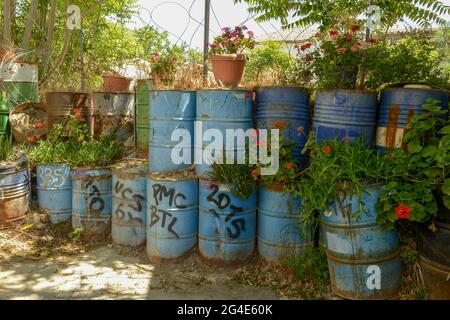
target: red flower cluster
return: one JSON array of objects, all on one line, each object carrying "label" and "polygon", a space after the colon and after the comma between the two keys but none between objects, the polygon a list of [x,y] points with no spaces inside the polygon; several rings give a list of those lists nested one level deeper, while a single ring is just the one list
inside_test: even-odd
[{"label": "red flower cluster", "polygon": [[79,108],[73,108],[71,112],[74,116],[76,120],[81,122],[85,120],[82,116],[81,113],[81,109]]},{"label": "red flower cluster", "polygon": [[334,39],[335,38],[339,35],[339,31],[335,30],[330,30],[328,33],[330,37]]},{"label": "red flower cluster", "polygon": [[34,143],[34,142],[38,141],[38,138],[35,136],[31,135],[27,137],[27,141],[30,143]]},{"label": "red flower cluster", "polygon": [[351,31],[355,32],[360,30],[360,26],[356,24],[355,24],[351,26],[350,29]]},{"label": "red flower cluster", "polygon": [[344,40],[347,41],[351,41],[353,39],[353,35],[349,33],[348,33],[344,35]]},{"label": "red flower cluster", "polygon": [[293,163],[291,162],[289,162],[285,164],[284,167],[289,170],[293,168]]},{"label": "red flower cluster", "polygon": [[409,206],[403,205],[398,205],[396,208],[396,214],[399,219],[409,219],[411,216],[411,209]]},{"label": "red flower cluster", "polygon": [[326,146],[323,146],[322,149],[322,153],[325,154],[331,154],[332,152],[332,146],[330,145]]},{"label": "red flower cluster", "polygon": [[41,129],[45,127],[43,123],[40,121],[36,124],[36,129]]},{"label": "red flower cluster", "polygon": [[300,46],[301,51],[305,51],[307,49],[311,48],[311,43],[309,42],[304,43],[301,47]]}]

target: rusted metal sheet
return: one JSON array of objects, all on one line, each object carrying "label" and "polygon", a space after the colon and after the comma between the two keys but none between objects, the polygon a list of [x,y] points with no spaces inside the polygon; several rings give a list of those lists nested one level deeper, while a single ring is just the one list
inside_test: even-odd
[{"label": "rusted metal sheet", "polygon": [[30,173],[27,165],[19,165],[20,170],[15,164],[11,166],[0,166],[0,225],[5,225],[20,221],[20,220],[24,219],[26,214],[29,210],[31,196],[30,195]]},{"label": "rusted metal sheet", "polygon": [[146,235],[146,178],[147,166],[144,164],[136,167],[117,169],[113,169],[113,181],[112,216],[112,239],[116,244],[133,247],[141,245],[145,243]]},{"label": "rusted metal sheet", "polygon": [[[378,201],[382,185],[367,186],[362,198],[366,211],[360,211],[358,197],[342,189],[338,200],[331,202],[328,209],[321,213],[321,222],[323,234],[323,238],[327,252],[329,270],[331,281],[331,287],[334,294],[347,299],[385,299],[393,296],[398,293],[401,277],[401,265],[399,255],[399,245],[398,234],[396,230],[384,231],[376,223],[376,210],[375,206]],[[359,217],[355,216],[355,212],[359,212]]]},{"label": "rusted metal sheet", "polygon": [[112,175],[110,170],[102,169],[89,169],[84,168],[72,170],[71,175],[73,183],[72,202],[72,225],[74,229],[81,228],[83,237],[88,240],[99,240],[104,239],[110,234],[111,228],[112,196]]},{"label": "rusted metal sheet", "polygon": [[[94,137],[98,138],[105,133],[111,132],[116,134],[116,138],[119,144],[124,147],[125,144],[129,145],[126,151],[132,151],[129,149],[134,149],[134,94],[130,93],[122,93],[100,92],[91,95],[91,104],[93,109]],[[132,140],[130,144],[130,139]]]},{"label": "rusted metal sheet", "polygon": [[376,146],[381,149],[385,149],[399,148],[403,147],[403,137],[407,131],[406,127],[409,123],[411,118],[414,114],[420,114],[426,111],[421,107],[427,103],[427,99],[434,99],[439,100],[442,109],[448,109],[448,105],[449,97],[448,92],[430,89],[406,88],[389,88],[382,91],[378,116],[376,138]]},{"label": "rusted metal sheet", "polygon": [[91,131],[92,129],[92,113],[90,109],[87,104],[89,94],[85,93],[73,92],[47,92],[45,96],[46,100],[45,102],[47,115],[47,124],[50,131],[54,124],[60,124],[65,125],[68,117],[71,113],[74,108],[80,109],[81,115],[88,125]]},{"label": "rusted metal sheet", "polygon": [[201,258],[207,263],[216,265],[227,266],[240,265],[246,263],[252,256],[254,252],[256,241],[256,218],[257,196],[256,190],[248,199],[239,199],[232,194],[230,185],[218,183],[211,181],[200,179],[199,186],[199,250]]},{"label": "rusted metal sheet", "polygon": [[297,198],[293,193],[286,193],[283,189],[279,190],[274,188],[260,187],[259,192],[258,220],[257,225],[258,251],[261,256],[266,260],[274,262],[282,262],[286,258],[299,256],[307,245],[312,247],[313,243],[312,232],[311,228],[306,228],[303,222],[302,224],[299,217],[301,205],[301,199]]},{"label": "rusted metal sheet", "polygon": [[154,175],[150,174],[147,181],[147,254],[150,261],[155,263],[176,262],[180,261],[190,255],[196,246],[197,242],[198,228],[198,180],[194,178],[178,179],[160,178]]},{"label": "rusted metal sheet", "polygon": [[38,65],[22,62],[5,62],[0,64],[0,78],[2,87],[8,92],[9,100],[9,110],[15,106],[27,101],[36,102],[39,100],[38,91]]}]

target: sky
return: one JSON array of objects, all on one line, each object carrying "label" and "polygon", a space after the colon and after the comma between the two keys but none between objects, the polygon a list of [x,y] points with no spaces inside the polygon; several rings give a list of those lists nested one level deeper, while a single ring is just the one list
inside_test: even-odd
[{"label": "sky", "polygon": [[[203,25],[198,24],[204,22],[204,0],[138,0],[138,4],[140,8],[138,16],[134,17],[132,27],[140,27],[150,24],[168,32],[172,42],[180,44],[183,41],[194,48],[203,48]],[[244,3],[238,4],[234,4],[233,0],[211,0],[212,8],[210,26],[210,39],[212,40],[220,31],[222,27],[238,25],[245,21],[245,25],[259,37],[276,32],[281,28],[281,24],[277,21],[272,21],[261,23],[257,23],[247,11],[248,5]],[[440,0],[445,4],[450,5],[450,0]]]}]

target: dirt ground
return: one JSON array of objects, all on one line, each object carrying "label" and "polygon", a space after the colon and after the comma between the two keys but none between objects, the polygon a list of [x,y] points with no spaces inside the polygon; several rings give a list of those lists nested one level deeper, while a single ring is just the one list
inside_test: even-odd
[{"label": "dirt ground", "polygon": [[226,300],[249,299],[265,300],[270,299],[288,299],[270,289],[244,284],[236,279],[236,269],[210,267],[201,262],[196,252],[179,264],[150,265],[146,257],[144,248],[128,249],[112,245],[110,240],[94,244],[86,243],[70,237],[71,228],[70,223],[54,226],[39,220],[42,215],[36,213],[25,222],[18,226],[0,231],[0,299],[176,299],[222,299]]}]

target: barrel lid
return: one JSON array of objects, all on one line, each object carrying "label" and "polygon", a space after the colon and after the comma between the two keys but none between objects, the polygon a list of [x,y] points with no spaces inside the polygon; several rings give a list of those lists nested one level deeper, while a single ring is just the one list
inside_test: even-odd
[{"label": "barrel lid", "polygon": [[320,89],[316,91],[318,92],[316,93],[338,93],[340,92],[349,93],[364,94],[377,95],[377,92],[370,90],[349,89]]},{"label": "barrel lid", "polygon": [[148,171],[148,165],[145,161],[137,160],[131,160],[127,161],[123,161],[115,165],[112,169],[113,174],[115,175],[119,175],[123,174],[127,175],[140,176],[144,177],[147,173]]},{"label": "barrel lid", "polygon": [[198,179],[198,178],[195,172],[195,167],[191,167],[187,169],[183,169],[169,172],[151,172],[148,174],[148,178],[152,180],[163,181],[177,181],[190,180],[194,180]]},{"label": "barrel lid", "polygon": [[107,176],[111,176],[111,170],[103,168],[73,168],[70,174],[73,180],[74,179],[81,179],[87,177],[96,177]]}]

